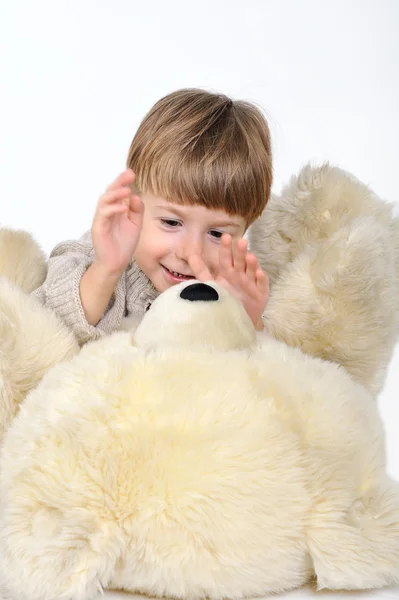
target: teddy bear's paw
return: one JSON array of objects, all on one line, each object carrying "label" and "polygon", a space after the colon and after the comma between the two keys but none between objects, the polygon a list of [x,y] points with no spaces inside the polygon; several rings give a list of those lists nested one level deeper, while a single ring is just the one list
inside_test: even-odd
[{"label": "teddy bear's paw", "polygon": [[389,232],[372,217],[359,217],[335,233],[315,250],[310,271],[312,282],[320,299],[325,318],[325,341],[331,341],[325,348],[330,348],[328,359],[341,363],[360,382],[375,394],[379,392],[385,381],[386,371],[396,343],[398,326],[397,319],[397,295],[394,250]]},{"label": "teddy bear's paw", "polygon": [[45,254],[39,246],[28,232],[15,230],[4,228],[0,228],[0,276],[4,276],[27,293],[30,293],[39,287],[45,279],[47,271],[47,264]]},{"label": "teddy bear's paw", "polygon": [[336,523],[332,522],[324,534],[322,529],[311,530],[310,539],[311,551],[315,566],[318,588],[337,589],[370,589],[399,583],[399,486],[391,481],[377,488],[373,488],[370,493],[357,499],[349,509],[345,520],[338,519]]},{"label": "teddy bear's paw", "polygon": [[77,509],[66,512],[57,507],[43,506],[35,512],[23,509],[14,514],[14,523],[10,524],[12,509],[9,513],[1,531],[0,572],[0,579],[5,589],[14,600],[88,600],[96,598],[107,586],[112,576],[120,551],[118,528],[111,524],[100,524],[88,510]]},{"label": "teddy bear's paw", "polygon": [[251,250],[257,255],[261,265],[267,271],[272,285],[284,266],[291,262],[310,244],[322,242],[354,219],[361,216],[371,216],[384,227],[388,229],[392,228],[393,206],[381,200],[375,193],[349,173],[327,163],[315,168],[310,164],[306,165],[297,176],[293,176],[282,191],[281,196],[272,195],[262,215],[250,228],[248,234]]},{"label": "teddy bear's paw", "polygon": [[300,242],[302,247],[309,242],[322,241],[356,218],[361,217],[372,217],[385,228],[390,229],[393,217],[393,205],[382,200],[367,186],[350,173],[327,162],[318,167],[314,167],[310,164],[305,165],[298,176],[293,176],[288,184],[282,191],[282,199],[290,204],[294,227],[291,231]]},{"label": "teddy bear's paw", "polygon": [[397,295],[394,253],[390,232],[372,217],[359,217],[340,229],[323,242],[309,245],[281,274],[273,288],[265,315],[265,327],[274,337],[295,347],[300,347],[305,353],[343,365],[355,379],[375,395],[381,390],[397,338]]},{"label": "teddy bear's paw", "polygon": [[[393,288],[392,282],[395,278],[395,252],[389,232],[372,217],[358,217],[337,231],[321,244],[309,248],[309,254],[312,258],[311,272],[314,285],[321,291],[332,296],[342,295],[343,301],[357,297],[364,302],[381,295],[385,287]],[[351,295],[347,299],[348,291]]]}]

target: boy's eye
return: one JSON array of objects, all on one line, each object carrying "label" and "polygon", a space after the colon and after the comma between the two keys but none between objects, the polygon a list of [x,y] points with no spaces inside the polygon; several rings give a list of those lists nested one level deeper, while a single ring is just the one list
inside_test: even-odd
[{"label": "boy's eye", "polygon": [[213,231],[210,231],[210,235],[213,237],[217,239],[221,239],[223,232],[215,230],[211,230]]},{"label": "boy's eye", "polygon": [[162,224],[167,226],[173,228],[177,227],[180,223],[180,222],[175,220],[169,219],[161,219]]}]

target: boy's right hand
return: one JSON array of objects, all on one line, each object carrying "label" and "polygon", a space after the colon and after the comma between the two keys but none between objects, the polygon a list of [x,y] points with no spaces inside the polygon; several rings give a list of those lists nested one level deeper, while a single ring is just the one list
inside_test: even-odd
[{"label": "boy's right hand", "polygon": [[108,187],[98,202],[91,230],[93,246],[96,256],[95,263],[105,275],[121,275],[129,263],[137,246],[143,221],[144,205],[138,196],[132,194],[131,185],[135,179],[135,175],[131,169],[127,169]]}]

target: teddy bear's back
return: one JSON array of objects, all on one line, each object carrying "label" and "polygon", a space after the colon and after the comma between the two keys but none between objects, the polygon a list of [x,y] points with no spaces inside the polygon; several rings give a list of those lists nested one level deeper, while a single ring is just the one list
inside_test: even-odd
[{"label": "teddy bear's back", "polygon": [[[204,354],[181,352],[178,357],[162,350],[149,353],[125,346],[118,356],[112,353],[96,353],[93,344],[93,352],[88,351],[49,372],[39,387],[27,399],[6,441],[3,463],[2,489],[30,505],[26,518],[33,521],[32,534],[43,549],[52,542],[42,530],[42,523],[52,522],[50,537],[63,535],[78,506],[81,519],[118,529],[124,559],[118,562],[112,581],[115,586],[126,587],[134,574],[135,589],[162,595],[181,595],[185,584],[201,596],[220,591],[220,596],[235,595],[238,585],[247,590],[257,581],[256,593],[265,587],[278,589],[281,578],[287,570],[297,585],[308,568],[305,535],[305,523],[309,502],[299,439],[281,419],[272,398],[260,398],[251,370],[245,368],[246,353],[240,352]],[[235,590],[228,588],[233,579]]]}]

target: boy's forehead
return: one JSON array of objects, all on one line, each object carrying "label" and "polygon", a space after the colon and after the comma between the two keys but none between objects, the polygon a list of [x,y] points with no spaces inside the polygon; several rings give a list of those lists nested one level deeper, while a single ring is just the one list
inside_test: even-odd
[{"label": "boy's forehead", "polygon": [[202,205],[194,204],[186,204],[178,203],[150,194],[143,194],[142,199],[145,205],[155,211],[162,212],[162,210],[168,210],[182,217],[202,217],[215,220],[222,221],[227,224],[231,224],[239,227],[243,226],[245,222],[244,218],[239,215],[231,215],[225,211],[220,209],[214,209],[206,207]]}]

